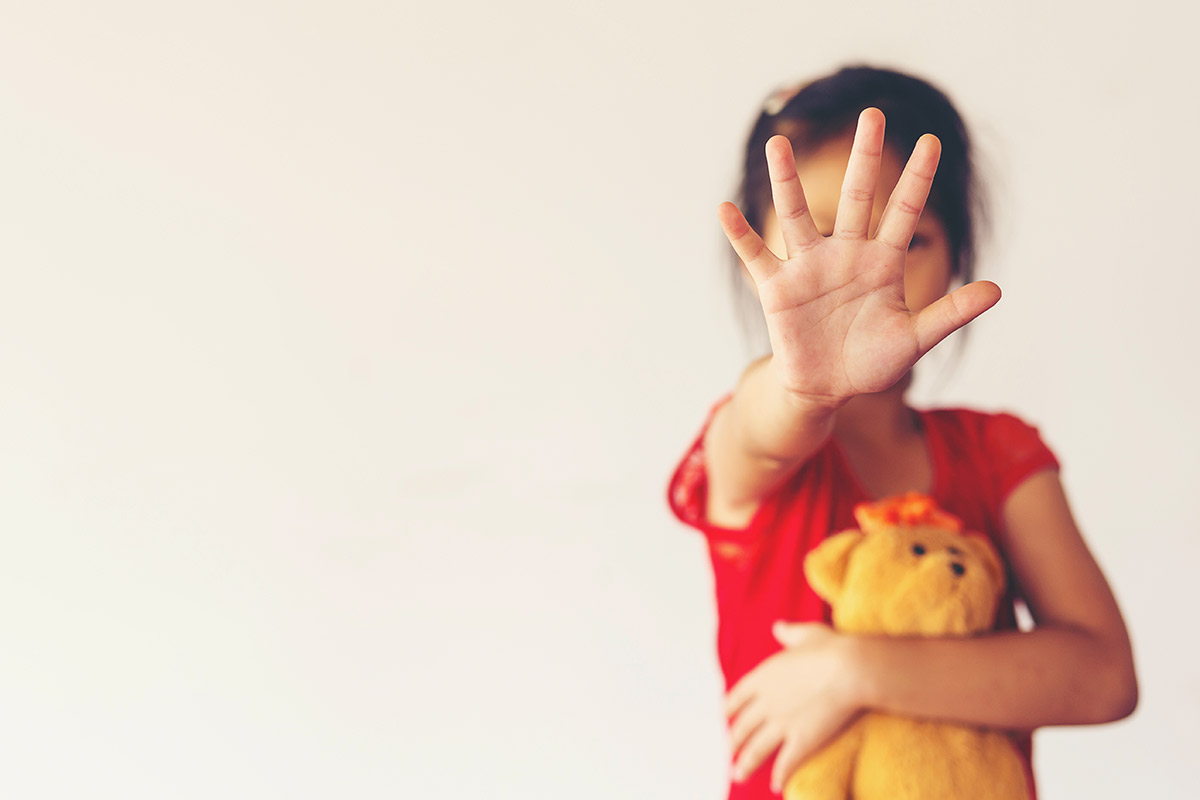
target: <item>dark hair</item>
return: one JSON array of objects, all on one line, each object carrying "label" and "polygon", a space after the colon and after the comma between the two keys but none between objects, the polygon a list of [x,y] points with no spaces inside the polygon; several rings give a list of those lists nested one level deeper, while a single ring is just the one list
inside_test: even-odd
[{"label": "dark hair", "polygon": [[[747,220],[761,233],[767,210],[773,207],[764,150],[767,140],[778,133],[787,136],[799,158],[830,141],[852,133],[863,108],[878,107],[886,117],[885,145],[903,162],[907,160],[921,134],[934,133],[941,141],[942,155],[926,207],[942,221],[948,236],[952,259],[952,276],[966,284],[973,279],[978,229],[985,216],[985,203],[973,166],[970,142],[963,120],[945,94],[925,81],[896,71],[853,65],[801,86],[778,91],[769,97],[752,129],[746,147],[739,201]],[[735,281],[743,286],[740,263],[736,261]]]}]

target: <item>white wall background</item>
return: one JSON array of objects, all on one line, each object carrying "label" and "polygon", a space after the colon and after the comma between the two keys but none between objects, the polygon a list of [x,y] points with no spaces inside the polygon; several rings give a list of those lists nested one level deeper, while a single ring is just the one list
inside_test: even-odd
[{"label": "white wall background", "polygon": [[668,517],[664,481],[712,401],[730,385],[748,356],[730,311],[715,205],[731,193],[740,142],[762,96],[776,85],[858,59],[909,69],[943,84],[973,123],[992,176],[998,231],[983,267],[1007,295],[975,328],[962,365],[920,389],[921,400],[1016,410],[1038,424],[1061,456],[1078,515],[1123,604],[1135,639],[1144,699],[1135,717],[1120,725],[1039,733],[1039,766],[1044,798],[1187,797],[1200,738],[1200,683],[1194,629],[1198,512],[1196,188],[1200,179],[1194,25],[1172,0],[1120,4],[822,3],[433,3],[7,2],[0,6],[0,524],[0,794],[7,797],[722,798],[726,766],[710,579],[701,541]]}]

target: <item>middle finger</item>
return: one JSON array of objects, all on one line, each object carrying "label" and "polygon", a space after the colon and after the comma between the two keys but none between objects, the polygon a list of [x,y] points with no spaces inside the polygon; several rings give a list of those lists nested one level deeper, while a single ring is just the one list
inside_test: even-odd
[{"label": "middle finger", "polygon": [[730,727],[730,744],[731,752],[736,755],[741,751],[747,741],[764,722],[765,718],[759,705],[751,704],[735,717]]},{"label": "middle finger", "polygon": [[884,115],[878,108],[867,108],[860,115],[851,153],[843,181],[834,228],[834,237],[865,240],[869,230],[879,172],[884,140]]}]

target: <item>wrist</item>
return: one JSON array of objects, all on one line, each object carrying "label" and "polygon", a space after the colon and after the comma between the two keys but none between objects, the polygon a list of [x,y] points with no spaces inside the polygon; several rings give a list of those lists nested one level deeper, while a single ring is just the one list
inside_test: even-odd
[{"label": "wrist", "polygon": [[784,404],[795,413],[816,421],[832,421],[835,414],[850,398],[811,393],[789,386],[781,371],[778,361],[772,356],[764,364],[765,371],[770,375],[772,381],[775,385]]},{"label": "wrist", "polygon": [[879,706],[878,685],[874,679],[871,668],[872,660],[868,657],[869,643],[865,638],[852,635],[840,635],[844,682],[843,692],[847,703],[857,709],[875,708]]}]

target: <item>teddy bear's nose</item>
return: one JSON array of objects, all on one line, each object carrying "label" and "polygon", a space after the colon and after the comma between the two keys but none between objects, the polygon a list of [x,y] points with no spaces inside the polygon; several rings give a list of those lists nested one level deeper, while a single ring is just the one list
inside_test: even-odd
[{"label": "teddy bear's nose", "polygon": [[951,562],[951,568],[952,572],[957,576],[961,576],[965,574],[966,570],[964,566],[960,563],[956,562]]}]

